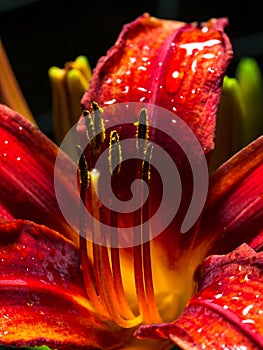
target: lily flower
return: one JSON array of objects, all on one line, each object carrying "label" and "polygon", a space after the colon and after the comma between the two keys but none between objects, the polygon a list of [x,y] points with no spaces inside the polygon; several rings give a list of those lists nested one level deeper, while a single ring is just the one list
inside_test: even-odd
[{"label": "lily flower", "polygon": [[[0,141],[1,147],[0,188],[0,344],[8,346],[47,346],[54,349],[168,349],[175,344],[183,349],[233,348],[261,349],[263,344],[262,300],[263,194],[262,174],[263,170],[263,138],[259,137],[225,163],[210,176],[208,196],[201,214],[193,225],[183,235],[180,229],[192,197],[193,177],[187,156],[161,131],[153,128],[151,110],[141,109],[125,130],[125,113],[120,118],[115,128],[107,130],[107,105],[114,108],[123,102],[144,102],[148,106],[156,105],[173,113],[172,119],[165,119],[171,129],[180,124],[177,115],[190,127],[199,143],[208,164],[214,148],[217,107],[219,103],[224,75],[232,56],[231,44],[224,31],[227,19],[213,19],[200,25],[157,19],[145,14],[124,27],[116,43],[97,64],[89,87],[81,101],[83,111],[77,127],[80,143],[80,154],[77,174],[75,163],[37,128],[15,111],[4,105],[0,105]],[[143,227],[162,199],[161,177],[151,165],[149,152],[154,141],[171,154],[181,176],[182,194],[178,211],[170,223],[157,237],[144,241],[139,231],[139,239],[134,246],[120,247],[116,244],[108,246],[86,238],[101,234],[96,219],[109,223],[121,233],[127,227]],[[100,183],[94,165],[105,148],[109,151],[108,155],[115,191],[125,201],[130,200],[126,188],[138,174],[149,186],[149,200],[144,209],[124,214],[102,206],[96,194],[96,188]],[[133,137],[139,150],[142,144],[143,158],[121,162],[125,151],[119,147],[121,140]],[[79,197],[93,215],[94,219],[88,226]],[[63,209],[57,200],[56,185],[63,195]],[[66,220],[63,210],[67,210],[72,221]],[[122,166],[114,168],[115,159]],[[151,233],[145,229],[144,234],[149,238]],[[73,187],[78,177],[78,188]],[[91,141],[86,148],[87,136]]]}]

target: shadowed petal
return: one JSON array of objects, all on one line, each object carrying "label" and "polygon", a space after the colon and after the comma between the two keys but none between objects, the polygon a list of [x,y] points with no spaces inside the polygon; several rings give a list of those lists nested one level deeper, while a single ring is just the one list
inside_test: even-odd
[{"label": "shadowed petal", "polygon": [[199,241],[203,240],[202,244],[207,245],[206,249],[211,253],[225,253],[229,252],[237,246],[244,242],[250,243],[258,235],[263,231],[263,220],[262,222],[263,209],[263,135],[253,142],[234,156],[217,170],[211,177],[210,187],[206,209],[203,216],[201,225]]},{"label": "shadowed petal", "polygon": [[47,345],[53,348],[64,349],[89,349],[97,348],[110,349],[123,343],[129,338],[129,334],[123,330],[120,334],[118,328],[110,328],[96,315],[86,297],[80,270],[78,251],[73,245],[58,233],[43,226],[26,221],[16,220],[17,221],[4,222],[0,223],[0,266],[1,270],[0,283],[0,343],[6,345],[24,346]]},{"label": "shadowed petal", "polygon": [[[76,235],[72,228],[68,225],[61,213],[57,203],[54,188],[54,167],[58,150],[57,146],[35,127],[20,115],[6,106],[0,104],[0,143],[1,147],[0,154],[0,218],[10,218],[29,219],[41,224],[45,224],[49,227],[61,232],[65,236],[75,239]],[[77,212],[78,208],[78,202],[77,197],[71,187],[72,182],[70,177],[72,164],[70,159],[65,155],[63,162],[63,168],[57,168],[60,173],[60,185],[64,191],[65,201],[70,201],[71,205],[71,210]],[[75,219],[78,220],[77,214]]]},{"label": "shadowed petal", "polygon": [[263,253],[257,253],[251,248],[244,244],[232,252],[224,256],[210,256],[201,266],[199,280],[199,291],[189,302],[188,306],[180,317],[173,324],[165,324],[141,327],[136,333],[139,338],[168,338],[172,342],[184,349],[222,349],[223,345],[231,349],[238,348],[241,344],[245,348],[258,350],[263,348],[263,313],[262,302],[263,292],[262,288],[263,264]]}]

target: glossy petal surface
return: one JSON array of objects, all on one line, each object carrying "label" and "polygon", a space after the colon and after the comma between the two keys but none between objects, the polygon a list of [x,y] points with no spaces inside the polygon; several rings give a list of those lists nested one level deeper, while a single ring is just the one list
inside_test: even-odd
[{"label": "glossy petal surface", "polygon": [[263,312],[262,303],[263,291],[262,287],[263,279],[263,253],[257,253],[247,245],[243,244],[230,254],[223,256],[212,256],[207,259],[200,268],[199,285],[199,291],[191,300],[183,313],[178,320],[171,324],[167,324],[141,327],[137,333],[138,337],[161,338],[168,338],[172,342],[186,350],[191,349],[222,349],[226,347],[230,349],[241,349],[242,347],[253,350],[257,350],[262,349],[263,345]]},{"label": "glossy petal surface", "polygon": [[89,109],[92,101],[96,101],[103,107],[116,103],[127,102],[143,102],[161,106],[175,113],[187,123],[196,134],[206,153],[213,148],[216,109],[219,102],[223,75],[232,57],[232,49],[228,38],[224,32],[224,28],[227,24],[227,18],[212,19],[198,27],[196,23],[190,24],[175,21],[161,20],[145,14],[129,24],[125,25],[115,45],[107,52],[107,56],[101,58],[96,66],[89,90],[83,95],[82,104],[84,108]]},{"label": "glossy petal surface", "polygon": [[[58,147],[50,140],[38,129],[17,113],[4,105],[0,105],[0,143],[1,147],[0,154],[0,218],[10,218],[29,219],[41,224],[45,224],[49,227],[61,232],[65,236],[75,239],[75,233],[72,228],[68,225],[61,213],[57,203],[54,187],[54,167],[58,150]],[[60,177],[60,185],[64,192],[65,200],[72,202],[72,209],[77,212],[78,208],[78,199],[71,187],[70,171],[72,164],[70,159],[65,155],[63,162],[63,168],[57,170],[61,172]]]},{"label": "glossy petal surface", "polygon": [[117,346],[127,340],[128,334],[124,331],[120,334],[118,329],[110,329],[95,313],[87,301],[80,270],[78,251],[72,244],[56,232],[45,227],[26,221],[17,220],[0,224],[0,266],[1,270],[0,285],[0,344],[20,346],[48,345],[52,348],[68,350],[75,348],[80,349],[100,348],[107,349]]}]

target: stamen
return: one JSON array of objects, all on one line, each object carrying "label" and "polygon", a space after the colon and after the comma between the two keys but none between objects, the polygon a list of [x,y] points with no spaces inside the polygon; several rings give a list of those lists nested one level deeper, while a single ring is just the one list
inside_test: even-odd
[{"label": "stamen", "polygon": [[[133,315],[127,303],[127,308],[123,309],[121,307],[120,301],[117,297],[115,290],[113,277],[109,259],[109,251],[107,247],[93,243],[93,258],[95,274],[95,279],[98,292],[110,315],[113,321],[121,327],[126,328],[137,326],[141,323],[141,318]],[[91,198],[92,210],[93,216],[99,221],[93,223],[93,233],[96,233],[98,239],[104,240],[102,234],[100,227],[100,205],[97,197],[99,173],[96,169],[91,170]],[[113,260],[111,264],[115,264]],[[101,241],[105,244],[107,242]]]},{"label": "stamen", "polygon": [[[149,214],[149,204],[145,203],[143,207],[143,218],[144,222],[142,236],[144,241],[143,246],[143,263],[145,286],[145,294],[149,304],[151,306],[150,308],[152,320],[157,323],[162,322],[157,306],[156,301],[152,277],[152,271],[150,249],[150,239]],[[148,185],[150,178],[150,160],[152,155],[153,145],[148,143],[145,150],[145,156],[144,160],[142,164],[142,178]]]},{"label": "stamen", "polygon": [[145,140],[147,140],[149,136],[148,129],[148,114],[146,109],[142,109],[140,113],[138,122],[134,124],[137,126],[136,139],[137,137],[137,148],[139,152],[139,154],[142,154],[145,144]]},{"label": "stamen", "polygon": [[[140,190],[141,200],[141,204],[139,212],[135,212],[134,217],[134,228],[135,226],[134,234],[135,243],[140,241],[140,245],[134,246],[134,265],[136,290],[138,301],[138,305],[144,321],[148,323],[157,322],[161,322],[161,320],[156,303],[153,285],[152,274],[150,251],[150,239],[149,216],[149,202],[142,204],[145,193]],[[140,138],[137,143],[139,159],[143,154],[144,156],[141,169],[138,170],[138,177],[142,179],[149,186],[150,174],[150,161],[153,147],[152,144],[146,144],[146,141],[149,136],[148,133],[148,117],[146,109],[142,109],[139,117],[139,121],[137,124],[137,130],[136,137]]]},{"label": "stamen", "polygon": [[[111,236],[111,257],[113,278],[116,296],[117,300],[119,301],[120,309],[123,310],[123,316],[127,319],[131,319],[136,318],[134,314],[131,310],[126,298],[123,285],[121,273],[120,262],[119,250],[118,245],[118,210],[111,210],[110,216]],[[119,142],[120,138],[116,130],[115,130],[110,133],[109,162],[110,171],[114,180],[116,187],[117,193],[119,188],[119,174],[121,169],[122,153],[121,146]],[[118,196],[118,193],[115,194]]]},{"label": "stamen", "polygon": [[94,276],[91,275],[93,270],[90,261],[88,253],[86,236],[87,232],[86,221],[86,194],[87,188],[90,182],[90,178],[85,157],[82,151],[80,146],[77,146],[77,150],[80,154],[80,157],[78,170],[80,185],[80,198],[81,202],[80,209],[80,235],[79,233],[80,241],[80,249],[81,265],[83,273],[83,277],[86,291],[90,301],[102,318],[106,319],[110,318],[109,314],[106,309],[102,304],[99,298],[95,289],[94,282]]},{"label": "stamen", "polygon": [[[141,201],[140,209],[134,212],[134,261],[135,281],[136,291],[138,303],[138,307],[143,319],[146,323],[150,323],[152,321],[151,314],[150,306],[148,303],[146,293],[144,276],[143,269],[143,251],[142,247],[145,233],[149,232],[144,232],[143,227],[144,221],[143,223],[145,213],[142,208],[143,206],[143,193],[140,188],[137,194],[141,197]],[[138,169],[138,177],[143,177],[142,175],[145,170],[142,165],[142,169]],[[138,152],[141,152],[141,149],[139,147]],[[148,219],[148,217],[145,218]]]},{"label": "stamen", "polygon": [[[80,244],[81,260],[85,286],[89,299],[102,318],[111,319],[120,327],[127,328],[137,326],[142,322],[161,322],[155,299],[153,284],[150,251],[149,208],[149,200],[134,213],[134,240],[136,244],[133,249],[134,253],[134,263],[135,285],[138,303],[139,315],[134,314],[126,298],[121,271],[120,250],[118,246],[118,235],[119,231],[118,224],[118,209],[110,210],[110,238],[111,248],[107,247],[106,237],[100,222],[104,222],[104,209],[99,200],[99,172],[91,167],[92,162],[101,151],[102,144],[105,138],[104,122],[98,104],[93,101],[92,106],[94,112],[92,117],[88,110],[83,112],[85,120],[87,137],[91,144],[88,163],[80,147],[78,147],[80,155],[79,160],[79,169],[80,195],[82,203],[80,214]],[[150,162],[153,145],[147,142],[148,136],[148,117],[146,109],[142,109],[139,116],[136,133],[138,154],[143,161],[137,172],[138,177],[148,184],[150,177]],[[114,181],[115,193],[117,197],[120,189],[119,176],[121,171],[122,153],[119,135],[116,130],[110,132],[108,161],[111,175]],[[93,217],[91,226],[93,243],[87,244],[86,219],[85,205],[89,206]],[[137,191],[142,203],[144,197],[143,188]],[[85,203],[88,197],[90,203]],[[98,240],[102,243],[97,245]]]},{"label": "stamen", "polygon": [[96,141],[97,147],[100,147],[103,142],[104,142],[105,138],[105,130],[104,121],[102,117],[102,115],[103,109],[99,107],[99,106],[96,102],[92,102],[92,106],[94,113],[94,128],[96,136]]},{"label": "stamen", "polygon": [[87,138],[89,142],[92,142],[96,134],[95,135],[94,123],[91,115],[89,111],[88,110],[84,110],[83,113],[84,118],[86,127],[86,132]]},{"label": "stamen", "polygon": [[112,131],[111,131],[110,135],[109,148],[109,156],[108,161],[109,159],[110,172],[114,177],[120,172],[121,166],[122,157],[121,146],[119,142],[119,136],[116,130]]}]

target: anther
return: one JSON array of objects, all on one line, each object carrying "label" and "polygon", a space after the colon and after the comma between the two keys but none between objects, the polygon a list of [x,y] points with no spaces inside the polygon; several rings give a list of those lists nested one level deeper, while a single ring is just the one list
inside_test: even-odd
[{"label": "anther", "polygon": [[93,116],[95,135],[96,133],[96,141],[97,147],[99,146],[104,142],[105,138],[105,130],[104,121],[102,117],[102,115],[103,109],[99,107],[99,106],[96,102],[92,102],[92,108],[94,112],[94,118]]},{"label": "anther", "polygon": [[95,135],[94,123],[91,115],[89,111],[84,109],[83,114],[85,122],[86,129],[86,133],[88,141],[91,142],[94,138],[96,134]]},{"label": "anther", "polygon": [[119,136],[116,130],[112,131],[111,131],[110,135],[109,148],[109,157],[108,157],[110,169],[110,173],[113,175],[119,174],[121,168],[122,154],[121,146],[119,140]]},{"label": "anther", "polygon": [[144,153],[144,159],[142,165],[142,179],[145,180],[150,180],[150,162],[152,155],[153,145],[150,143],[148,143],[145,148]]},{"label": "anther", "polygon": [[86,190],[89,184],[89,176],[88,165],[82,149],[80,145],[78,145],[76,146],[79,158],[78,172],[79,176],[80,185],[81,185],[83,189],[81,190]]},{"label": "anther", "polygon": [[149,136],[148,131],[148,114],[146,109],[144,107],[140,112],[139,118],[137,123],[134,124],[137,126],[136,139],[137,137],[137,147],[140,155],[142,153],[145,145],[145,140],[147,140]]}]

